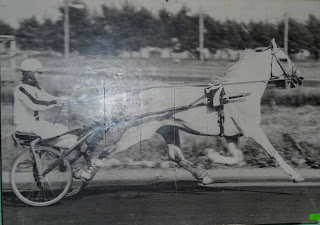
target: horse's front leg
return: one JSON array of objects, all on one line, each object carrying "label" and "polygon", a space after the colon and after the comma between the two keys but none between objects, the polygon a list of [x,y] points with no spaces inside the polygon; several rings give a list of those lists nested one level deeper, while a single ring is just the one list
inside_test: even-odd
[{"label": "horse's front leg", "polygon": [[243,161],[244,158],[242,152],[239,148],[239,138],[238,136],[234,136],[230,137],[225,136],[226,142],[227,140],[227,145],[228,149],[232,156],[233,157],[229,157],[223,156],[221,155],[212,148],[206,149],[206,156],[213,162],[224,164],[232,165],[239,164]]},{"label": "horse's front leg", "polygon": [[203,184],[210,184],[214,183],[214,182],[210,176],[209,176],[207,171],[202,169],[197,168],[193,163],[185,159],[180,148],[177,146],[172,144],[168,144],[168,148],[169,158],[183,168],[192,174],[196,179],[201,180]]},{"label": "horse's front leg", "polygon": [[300,174],[293,170],[293,168],[286,163],[278,152],[272,145],[264,133],[260,126],[256,126],[244,129],[243,130],[244,134],[248,137],[253,140],[265,150],[270,156],[270,157],[274,158],[285,172],[285,173],[289,175],[293,182],[300,182],[304,180],[304,179]]}]

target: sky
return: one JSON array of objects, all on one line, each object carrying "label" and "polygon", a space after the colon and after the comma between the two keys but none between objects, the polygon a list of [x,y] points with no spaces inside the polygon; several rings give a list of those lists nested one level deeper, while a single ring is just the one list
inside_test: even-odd
[{"label": "sky", "polygon": [[[108,6],[119,7],[127,2],[132,6],[138,8],[142,6],[150,10],[156,15],[159,10],[163,8],[170,12],[175,13],[180,10],[183,5],[191,9],[190,14],[196,14],[200,12],[204,13],[216,19],[223,21],[227,19],[234,19],[239,22],[260,21],[266,21],[271,23],[275,23],[283,18],[284,13],[287,11],[290,17],[302,22],[308,19],[310,13],[320,18],[320,0],[79,0],[86,4],[90,11],[99,13],[100,5],[104,4]],[[29,18],[35,16],[42,22],[44,18],[49,18],[56,20],[61,16],[57,8],[63,4],[65,0],[0,0],[0,19],[16,28],[21,20],[25,18]]]}]

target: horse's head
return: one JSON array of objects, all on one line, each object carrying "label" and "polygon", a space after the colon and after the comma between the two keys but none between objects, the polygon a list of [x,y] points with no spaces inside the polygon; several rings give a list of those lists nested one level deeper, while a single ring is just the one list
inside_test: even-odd
[{"label": "horse's head", "polygon": [[301,75],[300,71],[298,70],[283,49],[278,47],[274,39],[271,40],[271,44],[270,46],[272,55],[271,64],[271,77],[274,78],[282,78],[287,79],[287,81],[290,85],[291,89],[302,84],[302,80],[304,79]]}]

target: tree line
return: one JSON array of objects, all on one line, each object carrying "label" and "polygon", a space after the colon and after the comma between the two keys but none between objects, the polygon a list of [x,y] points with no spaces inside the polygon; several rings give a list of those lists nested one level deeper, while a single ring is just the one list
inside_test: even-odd
[{"label": "tree line", "polygon": [[[160,10],[157,16],[153,14],[145,8],[136,8],[132,6],[124,6],[119,9],[102,5],[102,14],[90,13],[87,7],[83,9],[69,8],[70,28],[70,50],[85,54],[115,55],[122,51],[135,51],[148,46],[164,48],[173,48],[176,52],[187,50],[195,53],[199,45],[199,15],[189,15],[189,10],[185,7],[175,14],[170,13],[164,9]],[[283,40],[284,26],[283,21],[273,24],[266,22],[256,22],[242,23],[231,20],[221,22],[207,15],[204,18],[205,33],[204,38],[204,47],[212,51],[225,48],[234,49],[241,49],[268,46],[271,39],[276,38],[278,45],[283,46]],[[64,11],[62,6],[59,10],[62,16],[56,22],[46,18],[42,24],[34,17],[20,21],[19,27],[14,29],[0,20],[0,34],[12,34],[16,35],[18,48],[22,49],[63,51],[64,43],[64,33],[63,29],[64,17]],[[320,46],[320,20],[311,14],[308,20],[302,23],[289,18],[289,53],[295,53],[302,49],[308,49],[314,58],[319,58]]]}]

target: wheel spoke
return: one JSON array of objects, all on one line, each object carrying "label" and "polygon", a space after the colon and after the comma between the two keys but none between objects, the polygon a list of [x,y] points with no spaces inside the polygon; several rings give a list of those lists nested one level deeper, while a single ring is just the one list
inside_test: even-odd
[{"label": "wheel spoke", "polygon": [[[54,197],[56,196],[54,192],[51,188],[49,183],[48,182],[44,182],[43,184],[42,182],[44,193],[49,195],[50,198],[50,194],[52,198],[56,198]],[[48,187],[49,188],[46,188],[46,184]]]},{"label": "wheel spoke", "polygon": [[28,195],[28,199],[33,199],[31,198],[34,192],[34,190],[35,190],[37,185],[36,184],[35,182],[34,185],[34,186],[31,190]]},{"label": "wheel spoke", "polygon": [[35,185],[35,181],[34,183],[28,184],[26,184],[20,187],[22,188],[19,189],[23,189],[21,190],[26,189],[27,189],[33,185]]},{"label": "wheel spoke", "polygon": [[[70,187],[72,179],[72,170],[66,159],[65,159],[48,173],[45,177],[38,177],[37,170],[34,163],[33,155],[28,151],[19,156],[14,163],[11,172],[11,185],[14,192],[20,200],[30,205],[37,206],[44,206],[52,204],[60,200],[66,194]],[[41,147],[36,149],[43,171],[44,171],[62,155],[54,149],[46,147]],[[23,174],[20,172],[23,171]]]}]

